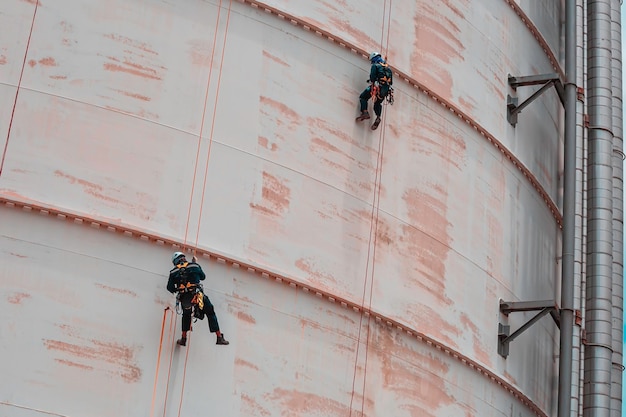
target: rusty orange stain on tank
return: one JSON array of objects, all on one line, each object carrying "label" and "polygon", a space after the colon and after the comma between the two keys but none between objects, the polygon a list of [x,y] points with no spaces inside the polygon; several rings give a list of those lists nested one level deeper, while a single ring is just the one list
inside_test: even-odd
[{"label": "rusty orange stain on tank", "polygon": [[[54,174],[59,177],[64,178],[69,181],[70,184],[78,184],[82,186],[85,193],[103,201],[106,201],[130,209],[133,215],[148,221],[154,214],[156,209],[154,207],[138,206],[136,202],[119,200],[105,194],[105,190],[103,186],[98,184],[83,180],[62,172],[60,170],[56,170]],[[148,200],[148,205],[153,206],[153,197],[146,193],[136,193],[142,203],[142,200]]]},{"label": "rusty orange stain on tank", "polygon": [[459,28],[450,20],[441,15],[441,11],[432,6],[427,5],[414,17],[415,37],[411,59],[412,72],[417,74],[428,85],[432,86],[436,92],[446,99],[452,98],[453,79],[448,69],[455,62],[464,61],[462,54],[465,48],[461,41],[461,34]]},{"label": "rusty orange stain on tank", "polygon": [[52,75],[54,76],[50,76],[49,78],[57,80],[63,80],[67,79],[67,76],[59,75]]},{"label": "rusty orange stain on tank", "polygon": [[275,56],[271,54],[265,50],[263,50],[263,56],[270,59],[275,62],[286,67],[290,67],[290,65],[286,62]]},{"label": "rusty orange stain on tank", "polygon": [[154,50],[146,43],[134,40],[130,38],[121,35],[113,34],[105,34],[104,37],[124,44],[135,48],[154,55],[158,55],[158,53]]},{"label": "rusty orange stain on tank", "polygon": [[270,146],[268,138],[261,136],[260,137],[259,135],[258,140],[259,145],[267,149],[272,151],[276,151],[278,148],[278,147],[276,143],[272,143]]},{"label": "rusty orange stain on tank", "polygon": [[[321,132],[326,132],[330,135],[322,135],[320,136],[327,137],[331,136],[351,145],[366,151],[374,153],[377,153],[377,149],[362,143],[354,139],[354,137],[349,134],[345,130],[331,126],[325,119],[315,118],[307,118],[307,124],[311,133],[319,136]],[[368,166],[372,167],[368,160]]]},{"label": "rusty orange stain on tank", "polygon": [[148,97],[137,93],[133,93],[126,91],[116,89],[112,90],[115,91],[128,97],[134,98],[143,101],[151,101],[151,98]]},{"label": "rusty orange stain on tank", "polygon": [[238,311],[237,313],[237,317],[238,319],[246,322],[252,324],[256,324],[256,320],[250,315],[241,311]]},{"label": "rusty orange stain on tank", "polygon": [[198,66],[205,66],[210,64],[211,56],[211,47],[208,42],[202,39],[193,39],[188,42],[189,46],[188,53],[191,58],[192,64]]},{"label": "rusty orange stain on tank", "polygon": [[12,304],[21,304],[24,299],[32,298],[31,297],[31,295],[26,293],[19,292],[14,294],[7,297],[7,301]]},{"label": "rusty orange stain on tank", "polygon": [[381,326],[376,326],[377,330],[375,337],[376,343],[380,348],[377,352],[381,362],[382,386],[395,393],[398,399],[403,402],[402,408],[413,409],[413,415],[426,415],[447,405],[454,404],[455,400],[454,396],[446,391],[446,376],[451,366],[437,355],[412,349],[408,346],[415,344],[403,342],[404,338],[394,336],[392,332]]},{"label": "rusty orange stain on tank", "polygon": [[345,165],[351,161],[355,163],[356,159],[347,153],[343,151],[334,145],[323,139],[319,137],[313,137],[310,142],[309,149],[314,153],[317,149],[321,149],[322,151],[335,153],[339,155],[349,161],[342,161],[344,164],[328,160],[327,158],[323,158],[324,162],[340,170],[349,171],[349,167]]},{"label": "rusty orange stain on tank", "polygon": [[[336,17],[330,17],[329,20],[330,27],[328,29],[330,32],[335,33],[342,32],[349,35],[360,43],[360,45],[367,45],[371,47],[369,48],[375,47],[380,48],[379,42],[373,39],[370,34],[354,27],[355,26],[350,25],[349,21],[345,19],[340,19]],[[339,12],[343,15],[343,12]]]},{"label": "rusty orange stain on tank", "polygon": [[272,414],[269,410],[260,405],[258,401],[252,396],[241,393],[242,407],[240,415],[249,416],[271,416]]},{"label": "rusty orange stain on tank", "polygon": [[288,211],[290,203],[290,189],[278,178],[264,171],[263,173],[262,198],[262,204],[256,204],[250,203],[251,208],[273,215],[278,215]]},{"label": "rusty orange stain on tank", "polygon": [[47,57],[39,60],[39,64],[46,66],[56,66],[58,65],[56,61],[53,57]]},{"label": "rusty orange stain on tank", "polygon": [[316,284],[322,287],[322,289],[328,290],[330,289],[337,290],[337,286],[338,282],[331,274],[315,270],[310,259],[301,258],[295,262],[295,266],[302,271],[307,273],[310,279]]},{"label": "rusty orange stain on tank", "polygon": [[7,62],[7,57],[4,55],[0,55],[0,65],[5,65]]},{"label": "rusty orange stain on tank", "polygon": [[236,358],[234,362],[235,366],[237,366],[246,367],[254,370],[257,371],[259,370],[258,366],[257,366],[250,362],[240,358]]},{"label": "rusty orange stain on tank", "polygon": [[[269,399],[282,403],[284,412],[280,415],[290,415],[299,416],[306,415],[335,416],[342,416],[347,415],[349,411],[349,407],[344,404],[330,398],[311,393],[281,388],[276,388],[271,393],[266,395]],[[355,417],[361,413],[351,413]]]},{"label": "rusty orange stain on tank", "polygon": [[138,297],[137,293],[133,291],[125,289],[116,288],[105,285],[104,284],[96,283],[95,285],[99,287],[108,291],[126,295],[129,295],[133,297]]},{"label": "rusty orange stain on tank", "polygon": [[154,69],[148,68],[125,60],[123,64],[127,66],[118,65],[120,64],[104,63],[103,65],[104,69],[109,71],[116,72],[123,72],[138,76],[144,78],[158,80],[162,79],[157,73]]},{"label": "rusty orange stain on tank", "polygon": [[407,304],[407,309],[402,316],[398,316],[398,320],[403,321],[409,320],[409,323],[415,327],[419,331],[453,348],[458,348],[457,342],[450,335],[457,337],[462,333],[454,324],[449,322],[442,318],[440,312],[436,311],[429,307],[421,304]]},{"label": "rusty orange stain on tank", "polygon": [[405,203],[408,217],[411,225],[416,227],[437,240],[446,246],[450,245],[452,239],[448,234],[448,228],[451,226],[447,219],[447,207],[445,202],[448,197],[448,192],[441,186],[433,185],[429,188],[437,195],[435,196],[420,189],[415,188],[406,190],[402,197]]},{"label": "rusty orange stain on tank", "polygon": [[466,313],[461,313],[459,319],[460,323],[464,325],[464,327],[471,330],[473,342],[474,352],[475,359],[487,366],[492,366],[490,355],[484,345],[483,335],[478,327],[471,319]]},{"label": "rusty orange stain on tank", "polygon": [[67,360],[59,359],[55,359],[55,361],[64,365],[80,368],[84,370],[92,370],[95,369],[91,366],[83,364],[81,364]]},{"label": "rusty orange stain on tank", "polygon": [[10,255],[20,258],[27,258],[27,256],[25,255],[12,252],[10,252]]},{"label": "rusty orange stain on tank", "polygon": [[300,123],[300,116],[293,110],[285,104],[278,101],[265,96],[260,96],[260,100],[261,104],[271,107],[279,111],[281,115],[291,120],[292,123]]},{"label": "rusty orange stain on tank", "polygon": [[54,173],[55,175],[66,179],[72,184],[76,183],[81,185],[87,189],[91,190],[90,193],[103,191],[103,187],[101,185],[77,178],[68,174],[66,174],[59,170],[56,170]]},{"label": "rusty orange stain on tank", "polygon": [[[56,340],[45,339],[43,340],[45,347],[49,350],[55,350],[71,356],[74,361],[80,358],[90,362],[84,365],[97,369],[101,368],[95,364],[96,363],[106,363],[111,365],[115,365],[118,369],[113,370],[102,368],[104,370],[109,373],[120,376],[125,381],[131,383],[139,382],[142,374],[141,370],[134,362],[135,351],[130,347],[111,342],[107,343],[96,340],[91,340],[91,346],[79,345]],[[55,358],[55,359],[66,360],[68,359]]]}]

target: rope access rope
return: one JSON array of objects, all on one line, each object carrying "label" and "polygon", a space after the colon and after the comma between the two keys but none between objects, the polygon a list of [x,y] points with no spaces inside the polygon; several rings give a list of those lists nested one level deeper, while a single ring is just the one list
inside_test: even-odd
[{"label": "rope access rope", "polygon": [[28,38],[24,55],[22,66],[19,77],[12,109],[7,133],[7,138],[5,143],[4,148],[0,162],[0,176],[1,176],[4,164],[9,142],[12,126],[13,121],[19,93],[23,76],[29,49],[36,16],[38,8],[39,1],[35,1],[35,6],[32,19]]},{"label": "rope access rope", "polygon": [[164,402],[163,409],[163,417],[165,417],[167,408],[167,402],[168,398],[169,388],[173,358],[175,346],[175,338],[177,323],[176,317],[172,314],[172,319],[170,323],[170,336],[172,341],[171,345],[168,372],[166,383],[166,389]]},{"label": "rope access rope", "polygon": [[209,91],[213,68],[213,63],[214,57],[220,18],[221,14],[222,0],[220,0],[217,10],[218,10],[216,19],[215,30],[213,38],[213,42],[209,67],[209,72],[205,91],[205,95],[200,128],[198,136],[198,143],[196,152],[196,156],[192,181],[192,187],[189,204],[185,230],[184,243],[183,250],[187,245],[187,239],[193,199],[195,188],[195,183],[201,145],[206,111],[206,106],[208,99]]},{"label": "rope access rope", "polygon": [[159,372],[161,357],[163,342],[164,341],[165,325],[167,317],[168,312],[172,312],[168,305],[164,310],[161,331],[160,336],[159,347],[157,357],[156,369],[154,381],[153,392],[152,398],[151,405],[150,417],[154,416],[155,403]]},{"label": "rope access rope", "polygon": [[[352,416],[353,402],[355,393],[356,373],[359,355],[364,311],[365,311],[365,300],[368,280],[370,284],[369,293],[369,305],[368,310],[371,310],[374,279],[375,256],[376,252],[378,222],[383,158],[385,133],[385,124],[383,123],[382,129],[379,135],[379,145],[376,165],[373,200],[368,243],[368,250],[366,260],[366,266],[361,305],[361,310],[357,340],[357,350],[353,372],[352,389],[349,410],[349,415]],[[369,345],[371,315],[368,315],[367,324],[368,330],[365,343],[365,355],[363,385],[361,405],[361,415],[364,415],[365,393],[367,370],[367,364]],[[385,22],[387,0],[384,1],[383,12],[380,47],[381,53],[383,49]],[[391,13],[391,0],[389,0],[389,21],[387,24],[387,44],[385,52],[385,57],[388,53],[389,35],[389,28]],[[372,260],[371,279],[368,278],[369,273],[370,255]]]},{"label": "rope access rope", "polygon": [[[197,248],[198,244],[206,187],[209,165],[216,115],[219,99],[220,86],[229,25],[232,6],[232,0],[229,0],[224,36],[220,60],[217,85],[212,117],[206,161],[205,165],[203,183],[195,242],[194,248]],[[220,18],[222,10],[222,0],[220,0],[216,25],[216,31],[214,37],[211,65],[206,91],[198,145],[197,156],[199,153],[206,111],[206,106],[208,99],[208,94],[212,69],[212,66]],[[178,411],[178,417],[182,416],[181,415],[184,396],[184,391],[189,354],[191,343],[191,335],[188,335],[187,348],[183,372],[180,401]],[[190,203],[185,238],[186,243],[191,207],[191,201]],[[194,187],[195,185],[195,174],[197,167],[198,155],[196,158],[196,169],[194,169]]]}]

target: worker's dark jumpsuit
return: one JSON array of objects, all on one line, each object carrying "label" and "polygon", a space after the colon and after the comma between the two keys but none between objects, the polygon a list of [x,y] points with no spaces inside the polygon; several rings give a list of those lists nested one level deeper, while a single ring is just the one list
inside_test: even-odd
[{"label": "worker's dark jumpsuit", "polygon": [[[377,117],[380,117],[382,113],[382,104],[384,100],[389,93],[390,85],[388,84],[379,82],[379,94],[374,102],[373,109]],[[369,81],[372,83],[379,81],[379,77],[384,73],[380,62],[371,65]],[[359,97],[360,101],[360,108],[361,112],[367,110],[367,102],[371,97],[371,86],[368,86],[361,94]]]},{"label": "worker's dark jumpsuit", "polygon": [[[192,300],[196,292],[201,290],[199,286],[200,282],[206,278],[205,274],[199,264],[191,262],[183,266],[178,266],[170,271],[167,288],[170,293],[180,292],[179,300],[183,309],[182,320],[182,331],[185,332],[189,331],[191,327],[192,305]],[[210,330],[213,333],[219,331],[219,326],[214,307],[207,296],[203,294],[203,299],[204,305],[202,310],[207,317]],[[195,285],[191,290],[183,291],[178,291],[181,285],[186,286],[187,283]]]}]

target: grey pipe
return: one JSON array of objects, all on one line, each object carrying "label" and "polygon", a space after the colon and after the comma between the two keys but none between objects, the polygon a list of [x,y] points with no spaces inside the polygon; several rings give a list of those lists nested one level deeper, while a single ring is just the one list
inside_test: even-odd
[{"label": "grey pipe", "polygon": [[622,393],[623,325],[623,158],[623,120],[622,86],[621,17],[620,2],[613,0],[611,6],[612,36],[611,40],[612,54],[612,91],[613,167],[613,261],[612,281],[613,283],[612,306],[613,325],[612,330],[613,344],[611,391],[611,417],[622,417]]},{"label": "grey pipe", "polygon": [[588,101],[589,124],[588,131],[588,190],[586,284],[586,307],[585,318],[586,340],[584,363],[583,417],[610,417],[610,406],[611,376],[613,351],[612,346],[612,285],[613,237],[612,232],[613,172],[612,93],[611,0],[587,0],[587,6],[588,36],[587,35]]},{"label": "grey pipe", "polygon": [[[579,99],[577,94],[576,109],[576,185],[575,228],[574,247],[575,251],[574,260],[574,311],[583,311],[584,290],[582,286],[584,270],[584,240],[585,216],[584,207],[585,157],[584,126],[585,104],[583,95]],[[582,369],[584,350],[583,350],[581,325],[573,325],[571,410],[570,417],[582,415],[582,392],[583,382]],[[585,0],[576,0],[576,46],[577,50],[576,63],[576,86],[584,87],[586,70],[584,65],[585,51],[584,30]]]},{"label": "grey pipe", "polygon": [[565,112],[564,139],[564,165],[563,222],[562,261],[560,327],[559,381],[558,398],[558,417],[570,417],[572,402],[572,358],[574,315],[574,254],[575,242],[576,174],[576,0],[566,0],[565,9]]}]

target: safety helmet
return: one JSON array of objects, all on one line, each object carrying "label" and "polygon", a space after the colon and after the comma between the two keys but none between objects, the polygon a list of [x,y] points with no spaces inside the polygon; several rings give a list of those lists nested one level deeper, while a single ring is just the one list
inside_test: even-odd
[{"label": "safety helmet", "polygon": [[378,56],[380,56],[382,55],[378,52],[371,52],[369,56],[369,60],[371,61]]},{"label": "safety helmet", "polygon": [[172,256],[172,261],[174,265],[176,265],[180,262],[176,262],[182,257],[183,259],[185,256],[185,254],[181,252],[175,252]]}]

